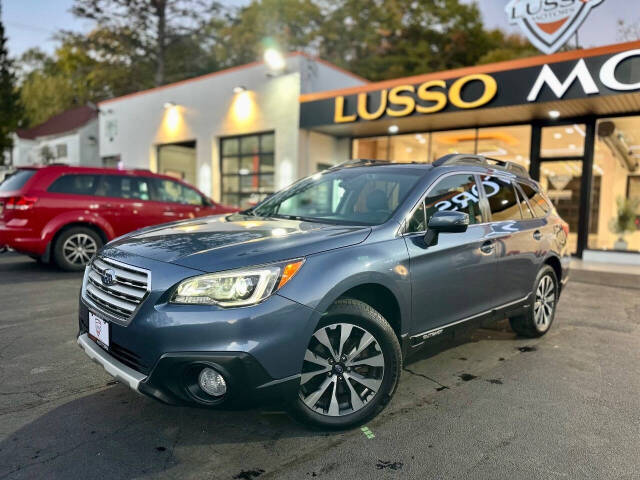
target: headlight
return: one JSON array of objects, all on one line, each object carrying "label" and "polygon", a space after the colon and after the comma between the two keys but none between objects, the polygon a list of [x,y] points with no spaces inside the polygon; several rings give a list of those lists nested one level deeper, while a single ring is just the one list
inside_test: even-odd
[{"label": "headlight", "polygon": [[171,303],[184,304],[218,305],[228,307],[252,305],[258,303],[274,293],[288,282],[297,272],[304,262],[304,258],[292,261],[275,264],[228,271],[194,277],[181,282],[172,297]]}]

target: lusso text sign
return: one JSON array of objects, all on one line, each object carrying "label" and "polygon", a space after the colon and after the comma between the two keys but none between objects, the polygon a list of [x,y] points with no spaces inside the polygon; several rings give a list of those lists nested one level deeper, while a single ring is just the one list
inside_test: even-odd
[{"label": "lusso text sign", "polygon": [[[460,109],[472,109],[482,107],[491,101],[497,95],[498,87],[495,77],[485,74],[476,74],[463,77],[453,82],[448,89],[445,80],[431,80],[418,85],[401,85],[375,92],[362,92],[357,95],[356,109],[352,113],[346,110],[344,96],[335,97],[334,114],[334,123],[354,122],[359,119],[364,120],[375,120],[384,116],[391,117],[405,117],[416,113],[421,114],[429,114],[441,111],[450,104]],[[463,90],[474,83],[482,85],[482,89],[472,98],[463,95]],[[375,95],[378,101],[375,107],[370,106]]]},{"label": "lusso text sign", "polygon": [[454,112],[529,104],[533,102],[552,102],[560,100],[580,99],[634,92],[640,92],[640,42],[632,48],[608,54],[545,64],[543,63],[510,70],[503,70],[474,74],[448,80],[439,80],[431,76],[423,78],[421,83],[404,82],[374,90],[366,87],[352,93],[310,100],[301,102],[300,127],[307,128],[323,125],[341,124]]}]

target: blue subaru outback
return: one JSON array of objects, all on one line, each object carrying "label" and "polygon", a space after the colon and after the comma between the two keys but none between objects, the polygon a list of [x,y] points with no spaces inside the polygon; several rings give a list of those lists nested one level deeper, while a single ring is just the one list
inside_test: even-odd
[{"label": "blue subaru outback", "polygon": [[125,385],[166,403],[210,407],[241,403],[250,398],[280,398],[300,420],[326,428],[344,428],[359,424],[379,413],[394,395],[404,359],[437,336],[448,334],[456,327],[508,317],[514,332],[527,337],[543,336],[551,326],[562,287],[568,277],[567,226],[535,181],[519,165],[466,155],[448,155],[431,164],[398,164],[353,160],[304,179],[275,194],[253,208],[240,213],[189,220],[140,230],[108,243],[86,267],[80,301],[78,343],[89,356]]}]

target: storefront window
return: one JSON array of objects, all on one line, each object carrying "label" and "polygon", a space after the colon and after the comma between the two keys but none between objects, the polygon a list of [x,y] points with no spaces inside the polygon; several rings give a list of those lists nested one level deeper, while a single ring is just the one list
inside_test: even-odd
[{"label": "storefront window", "polygon": [[478,129],[477,139],[477,154],[493,158],[497,160],[514,162],[524,167],[529,171],[530,158],[531,127],[527,125],[522,126],[512,126],[485,128]]},{"label": "storefront window", "polygon": [[444,155],[460,153],[465,154],[480,154],[500,160],[511,161],[519,164],[528,169],[529,165],[531,134],[531,129],[529,125],[446,131],[429,133],[430,132],[355,139],[353,141],[353,158],[388,160],[395,162],[424,162],[431,163]]},{"label": "storefront window", "polygon": [[598,122],[591,194],[591,212],[588,248],[593,249],[640,251],[640,117],[603,118]]},{"label": "storefront window", "polygon": [[586,126],[583,124],[568,125],[547,127],[542,128],[541,139],[541,157],[548,158],[575,157],[584,155],[584,150]]},{"label": "storefront window", "polygon": [[221,140],[222,203],[233,206],[245,208],[255,205],[274,191],[274,133],[269,133],[225,138]]},{"label": "storefront window", "polygon": [[431,138],[430,163],[445,155],[461,153],[472,154],[476,153],[476,129],[469,129],[467,130],[459,130],[439,132],[433,132]]},{"label": "storefront window", "polygon": [[378,160],[388,160],[389,156],[389,136],[384,136],[382,137],[377,137],[357,139],[353,141],[353,158],[359,159]]},{"label": "storefront window", "polygon": [[429,134],[418,134],[400,135],[390,137],[390,159],[395,162],[407,163],[408,162],[428,162]]}]

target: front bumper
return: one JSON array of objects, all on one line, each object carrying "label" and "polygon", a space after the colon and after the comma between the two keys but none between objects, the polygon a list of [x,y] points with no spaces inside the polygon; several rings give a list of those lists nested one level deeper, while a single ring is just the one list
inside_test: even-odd
[{"label": "front bumper", "polygon": [[147,377],[120,362],[110,355],[89,338],[88,333],[84,333],[78,336],[77,343],[85,352],[89,358],[100,365],[111,375],[122,383],[128,386],[139,393],[139,386]]},{"label": "front bumper", "polygon": [[[224,404],[238,406],[252,403],[291,398],[297,390],[300,374],[282,379],[273,379],[251,355],[240,352],[228,352],[174,353],[163,355],[149,376],[144,375],[119,361],[99,346],[84,332],[78,336],[77,343],[93,361],[100,365],[112,376],[138,393],[151,397],[169,405],[184,405],[215,406]],[[228,389],[227,394],[218,399],[196,394],[198,389],[196,380],[198,371],[205,366],[214,368],[224,376]]]}]

